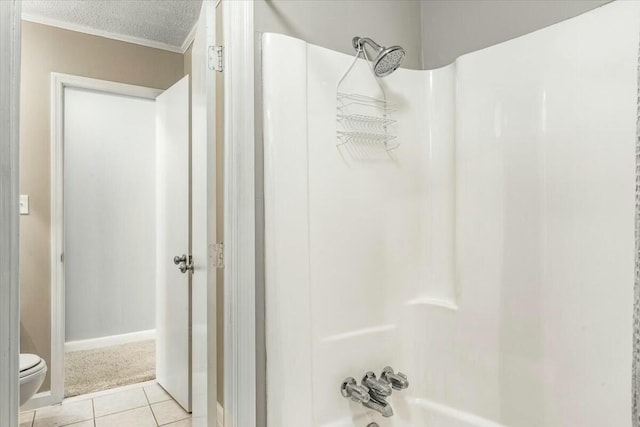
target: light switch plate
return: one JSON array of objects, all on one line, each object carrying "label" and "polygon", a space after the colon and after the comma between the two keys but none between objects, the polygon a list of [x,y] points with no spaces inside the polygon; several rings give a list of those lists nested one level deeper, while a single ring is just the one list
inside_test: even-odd
[{"label": "light switch plate", "polygon": [[20,215],[28,215],[29,213],[29,196],[27,195],[20,195],[19,203],[20,207]]}]

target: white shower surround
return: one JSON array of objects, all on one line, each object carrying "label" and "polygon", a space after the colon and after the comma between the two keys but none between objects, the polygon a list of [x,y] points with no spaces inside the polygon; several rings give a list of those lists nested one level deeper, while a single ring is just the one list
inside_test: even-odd
[{"label": "white shower surround", "polygon": [[[399,148],[390,156],[383,150],[336,146],[336,83],[353,58],[276,33],[263,35],[266,250],[266,298],[268,426],[364,426],[375,420],[380,426],[481,427],[630,426],[631,352],[634,254],[634,212],[636,75],[640,2],[619,1],[535,33],[459,58],[453,65],[432,71],[399,70],[383,80],[389,98],[402,106],[396,114]],[[340,396],[339,387],[345,376],[361,377],[367,369],[378,372],[387,364],[408,374],[411,387],[390,397],[396,415],[387,419]],[[360,63],[354,89],[366,92],[371,81],[368,69]]]}]

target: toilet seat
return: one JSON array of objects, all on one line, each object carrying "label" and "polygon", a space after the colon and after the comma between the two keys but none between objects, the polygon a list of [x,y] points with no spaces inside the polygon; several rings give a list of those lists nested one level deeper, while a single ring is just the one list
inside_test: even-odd
[{"label": "toilet seat", "polygon": [[19,363],[20,371],[19,375],[21,379],[31,375],[40,371],[46,369],[46,365],[42,359],[38,356],[33,354],[20,354]]}]

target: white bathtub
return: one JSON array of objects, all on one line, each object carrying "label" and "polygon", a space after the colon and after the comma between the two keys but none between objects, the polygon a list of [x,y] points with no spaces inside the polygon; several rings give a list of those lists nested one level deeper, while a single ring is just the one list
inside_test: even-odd
[{"label": "white bathtub", "polygon": [[347,427],[360,426],[365,427],[374,422],[380,427],[414,427],[418,426],[439,427],[505,427],[505,426],[477,416],[459,411],[455,409],[429,400],[412,398],[404,399],[390,399],[394,405],[394,416],[386,418],[368,411],[363,413],[357,406],[353,408],[354,416],[337,421],[322,425],[322,427]]}]

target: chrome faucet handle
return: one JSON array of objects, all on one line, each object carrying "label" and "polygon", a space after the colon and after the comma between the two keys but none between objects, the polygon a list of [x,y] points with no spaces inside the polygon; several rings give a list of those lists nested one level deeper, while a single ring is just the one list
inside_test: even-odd
[{"label": "chrome faucet handle", "polygon": [[370,399],[369,388],[363,385],[358,386],[356,380],[352,377],[347,377],[343,382],[341,386],[341,392],[342,396],[346,398],[350,398],[354,401],[360,403],[367,403]]},{"label": "chrome faucet handle", "polygon": [[395,373],[391,367],[388,366],[383,369],[381,376],[382,380],[391,385],[394,390],[403,390],[409,388],[409,382],[406,375],[400,372]]},{"label": "chrome faucet handle", "polygon": [[390,396],[392,392],[392,388],[389,383],[381,379],[377,379],[375,374],[371,371],[366,373],[361,382],[364,386],[368,387],[371,391],[379,396],[384,397]]}]

